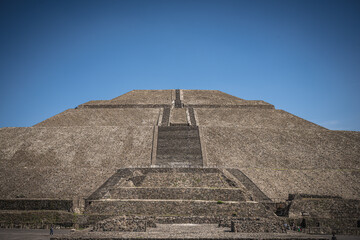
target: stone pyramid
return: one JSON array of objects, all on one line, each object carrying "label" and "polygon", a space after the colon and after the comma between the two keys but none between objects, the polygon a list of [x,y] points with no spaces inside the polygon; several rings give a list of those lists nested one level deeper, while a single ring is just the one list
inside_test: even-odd
[{"label": "stone pyramid", "polygon": [[[236,225],[240,220],[244,222],[273,220],[266,231],[283,231],[280,222],[299,225],[306,219],[308,232],[327,233],[335,230],[349,234],[359,234],[360,218],[360,132],[332,131],[282,110],[277,109],[271,104],[258,100],[245,100],[216,90],[135,90],[110,100],[90,101],[56,115],[32,127],[0,129],[0,169],[1,173],[0,204],[1,226],[43,227],[53,223],[62,226],[88,226],[109,217],[122,216],[145,217],[149,223],[218,223],[228,227],[233,222],[233,229],[243,229]],[[75,220],[73,216],[74,212],[79,214]]]}]

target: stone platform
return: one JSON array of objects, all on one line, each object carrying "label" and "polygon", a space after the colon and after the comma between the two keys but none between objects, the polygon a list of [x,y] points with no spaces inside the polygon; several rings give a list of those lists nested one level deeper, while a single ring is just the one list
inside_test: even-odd
[{"label": "stone platform", "polygon": [[[111,100],[90,101],[74,109],[69,109],[30,128],[0,128],[0,171],[1,175],[0,202],[0,228],[72,228],[91,229],[52,239],[185,239],[322,239],[314,234],[328,234],[334,231],[338,234],[360,235],[360,132],[332,131],[291,114],[263,101],[244,100],[218,91],[177,89],[173,90],[149,90],[133,91]],[[284,231],[284,223],[293,226],[302,226],[307,235]]]},{"label": "stone platform", "polygon": [[79,231],[69,234],[52,237],[51,240],[76,240],[80,239],[85,240],[101,240],[134,239],[219,239],[278,239],[285,240],[290,239],[294,240],[299,239],[299,240],[310,239],[329,239],[329,237],[317,235],[310,235],[294,232],[278,234],[272,233],[236,233],[230,232],[230,228],[224,228],[220,227],[216,224],[157,224],[157,228],[149,228],[147,232],[92,232],[88,230]]}]

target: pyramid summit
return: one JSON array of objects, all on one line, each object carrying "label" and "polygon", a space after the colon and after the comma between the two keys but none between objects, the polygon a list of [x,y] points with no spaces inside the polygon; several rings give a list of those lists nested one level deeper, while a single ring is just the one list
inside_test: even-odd
[{"label": "pyramid summit", "polygon": [[[342,131],[332,131],[287,112],[261,100],[246,100],[215,90],[177,90],[135,90],[110,100],[97,100],[86,102],[73,109],[69,109],[31,127],[0,129],[0,160],[1,166],[0,211],[2,227],[45,227],[50,225],[84,227],[92,226],[96,230],[120,221],[125,223],[123,231],[139,230],[148,232],[141,223],[146,222],[146,227],[172,223],[212,223],[231,228],[235,232],[285,232],[283,225],[306,225],[303,231],[307,233],[330,233],[335,230],[344,234],[359,234],[360,218],[360,132]],[[77,218],[72,217],[74,212],[80,214]]]}]

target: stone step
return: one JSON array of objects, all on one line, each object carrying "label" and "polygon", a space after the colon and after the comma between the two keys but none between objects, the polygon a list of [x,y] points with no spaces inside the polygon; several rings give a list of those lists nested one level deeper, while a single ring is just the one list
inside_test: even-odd
[{"label": "stone step", "polygon": [[232,188],[224,189],[200,188],[141,188],[138,187],[134,188],[118,188],[110,189],[107,197],[111,199],[174,199],[195,200],[232,201],[245,201],[246,199],[244,193],[241,189]]},{"label": "stone step", "polygon": [[163,110],[162,125],[163,126],[168,126],[169,124],[170,112],[170,108],[164,108]]},{"label": "stone step", "polygon": [[228,169],[226,170],[230,173],[241,182],[252,195],[256,201],[271,201],[271,199],[264,194],[257,186],[257,185],[248,178],[243,172],[238,169]]},{"label": "stone step", "polygon": [[198,132],[194,132],[196,131],[192,132],[165,132],[159,134],[158,139],[199,139],[199,137]]},{"label": "stone step", "polygon": [[159,146],[166,144],[176,144],[177,146],[179,145],[188,144],[197,145],[201,146],[200,145],[198,137],[194,137],[180,138],[172,138],[168,137],[170,138],[159,138],[157,144]]},{"label": "stone step", "polygon": [[194,169],[188,168],[179,169],[165,168],[152,168],[148,167],[146,168],[131,168],[135,171],[142,171],[144,175],[148,174],[152,174],[159,173],[159,174],[164,173],[170,173],[171,175],[176,174],[182,174],[186,173],[187,174],[192,174],[189,176],[193,176],[197,174],[205,174],[204,176],[206,176],[206,174],[219,174],[223,173],[217,168],[198,168]]},{"label": "stone step", "polygon": [[202,159],[200,155],[194,155],[188,156],[190,155],[184,156],[180,155],[178,156],[162,156],[158,158],[157,159],[157,163],[165,162],[169,162],[170,161],[175,163],[178,162],[185,162],[192,163],[190,162],[198,163],[202,162]]},{"label": "stone step", "polygon": [[132,215],[155,216],[167,216],[171,215],[178,216],[231,216],[235,215],[239,217],[264,217],[275,216],[275,214],[264,207],[261,203],[255,202],[245,202],[225,201],[221,202],[215,201],[193,200],[164,200],[114,199],[109,199],[105,200],[97,200],[89,201],[89,204],[86,209],[86,214],[122,215]]},{"label": "stone step", "polygon": [[197,155],[201,156],[201,149],[191,146],[193,147],[188,147],[184,146],[177,148],[173,146],[169,146],[167,147],[163,147],[159,149],[158,150],[157,154],[160,155],[167,155],[178,156]]},{"label": "stone step", "polygon": [[177,141],[171,140],[173,141],[163,141],[157,145],[159,149],[175,148],[180,149],[190,149],[188,148],[195,149],[200,149],[200,146],[198,142],[192,141],[185,141],[181,140]]},{"label": "stone step", "polygon": [[182,138],[199,138],[199,136],[198,131],[194,130],[196,131],[167,131],[158,133],[158,135],[160,139],[165,138],[184,139]]},{"label": "stone step", "polygon": [[162,154],[158,154],[157,159],[184,159],[182,160],[202,159],[202,157],[201,152],[197,149],[189,149],[186,151],[182,151],[178,149],[163,149],[159,152]]},{"label": "stone step", "polygon": [[[211,187],[222,188],[230,188],[237,185],[229,184],[229,179],[217,168],[198,168],[202,166],[202,158],[200,154],[177,155],[173,155],[161,155],[157,161],[152,167],[142,168],[129,168],[119,169],[94,192],[86,199],[88,201],[101,199],[112,189],[119,187],[190,187],[202,187],[207,188]],[[190,167],[194,165],[194,169]]]},{"label": "stone step", "polygon": [[189,115],[190,117],[190,121],[192,126],[196,126],[196,121],[194,111],[194,109],[190,107],[191,108],[188,108]]},{"label": "stone step", "polygon": [[111,187],[115,185],[123,178],[128,178],[132,176],[132,170],[127,168],[123,169],[120,169],[118,170],[104,183],[93,193],[90,195],[88,199],[100,199]]},{"label": "stone step", "polygon": [[224,225],[230,228],[231,224],[231,221],[235,219],[240,219],[233,216],[229,217],[225,216],[216,216],[212,215],[210,216],[161,216],[155,217],[153,218],[155,223],[158,224],[217,224],[217,226],[224,226]]},{"label": "stone step", "polygon": [[175,157],[176,156],[182,156],[186,157],[188,155],[197,155],[201,156],[201,149],[197,148],[188,148],[184,147],[174,148],[166,147],[168,148],[162,148],[158,149],[157,154],[157,158],[161,157],[163,155],[170,155]]},{"label": "stone step", "polygon": [[[254,219],[246,218],[242,220],[234,220],[233,223],[239,223],[239,225],[234,224],[229,228],[226,230],[228,231],[232,230],[236,232],[249,233],[263,233],[267,232],[278,233],[286,233],[286,229],[284,229],[283,223],[281,220],[273,218],[271,219]],[[182,233],[197,233],[202,230],[204,230],[208,233],[212,233],[215,234],[220,231],[223,231],[227,228],[219,228],[219,224],[188,224],[184,223],[176,224],[161,224],[157,223],[156,228],[149,229],[150,232],[157,232],[164,231]],[[244,224],[242,227],[240,223]],[[235,228],[232,227],[235,225]]]},{"label": "stone step", "polygon": [[[217,216],[213,215],[203,216],[175,216],[177,215],[169,216],[171,215],[165,216],[154,216],[148,215],[150,216],[141,216],[141,218],[145,220],[149,220],[157,224],[216,224],[220,227],[226,227],[230,228],[231,225],[231,221],[243,220],[245,218],[238,217],[234,215],[230,216]],[[87,223],[84,227],[95,224],[95,223],[112,217],[112,215],[96,214],[87,214]],[[257,220],[263,219],[258,217],[252,218],[245,217],[250,220],[256,219]],[[269,219],[279,219],[279,217],[270,217]]]},{"label": "stone step", "polygon": [[159,132],[174,131],[187,131],[198,130],[198,127],[196,126],[159,126]]},{"label": "stone step", "polygon": [[198,127],[194,126],[171,126],[169,127],[159,127],[158,135],[156,165],[159,166],[180,167],[201,166],[203,165],[202,160],[202,153],[199,134]]},{"label": "stone step", "polygon": [[[273,233],[269,232],[263,233],[250,233],[230,232],[229,228],[220,228],[215,225],[207,224],[185,226],[189,224],[172,224],[160,225],[159,223],[159,227],[153,228],[148,228],[149,230],[145,232],[124,232],[108,231],[104,232],[78,231],[74,233],[63,235],[54,236],[49,239],[52,240],[113,240],[136,240],[140,239],[155,240],[171,239],[178,240],[236,240],[257,240],[259,239],[268,240],[327,240],[332,236],[316,235],[311,235],[300,233]],[[356,239],[355,237],[350,239]]]},{"label": "stone step", "polygon": [[189,123],[170,123],[170,126],[189,126]]},{"label": "stone step", "polygon": [[189,167],[192,165],[195,167],[203,166],[200,158],[196,159],[192,159],[186,160],[179,158],[160,158],[162,159],[158,159],[156,164],[159,165],[161,165],[161,167],[165,167],[165,165],[168,165],[168,167],[172,167],[175,166],[180,167],[178,166],[184,165],[184,168]]},{"label": "stone step", "polygon": [[179,101],[175,100],[175,108],[182,108],[183,104],[182,105],[181,101]]},{"label": "stone step", "polygon": [[175,98],[177,101],[181,101],[180,98],[180,89],[175,89]]},{"label": "stone step", "polygon": [[165,144],[160,146],[158,149],[157,154],[168,154],[168,153],[177,155],[178,154],[186,153],[190,154],[191,153],[196,154],[200,154],[201,156],[201,149],[198,147],[197,146],[184,144],[178,147],[177,146],[170,143],[166,145]]},{"label": "stone step", "polygon": [[190,162],[191,161],[187,162],[173,162],[169,161],[171,162],[165,162],[163,163],[159,162],[158,164],[154,165],[151,166],[155,167],[164,168],[168,167],[175,168],[196,168],[203,167],[202,163]]},{"label": "stone step", "polygon": [[192,155],[188,154],[190,155],[163,155],[157,158],[157,164],[166,163],[171,163],[169,162],[177,163],[182,162],[187,163],[202,164],[202,159],[201,155]]},{"label": "stone step", "polygon": [[182,167],[186,168],[187,167],[202,167],[202,165],[201,161],[176,161],[160,160],[157,164],[158,167],[178,167],[176,168]]}]

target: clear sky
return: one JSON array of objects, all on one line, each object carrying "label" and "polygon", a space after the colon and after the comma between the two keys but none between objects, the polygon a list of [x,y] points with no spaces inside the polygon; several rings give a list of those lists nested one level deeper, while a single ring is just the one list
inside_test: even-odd
[{"label": "clear sky", "polygon": [[360,130],[360,1],[302,0],[229,1],[167,0],[163,1],[117,0],[40,0],[0,0],[0,127],[25,127],[33,125],[67,109],[72,108],[90,100],[104,100],[113,98],[134,89],[216,89],[249,100],[263,100],[275,105],[276,109],[282,109],[333,130]]}]

